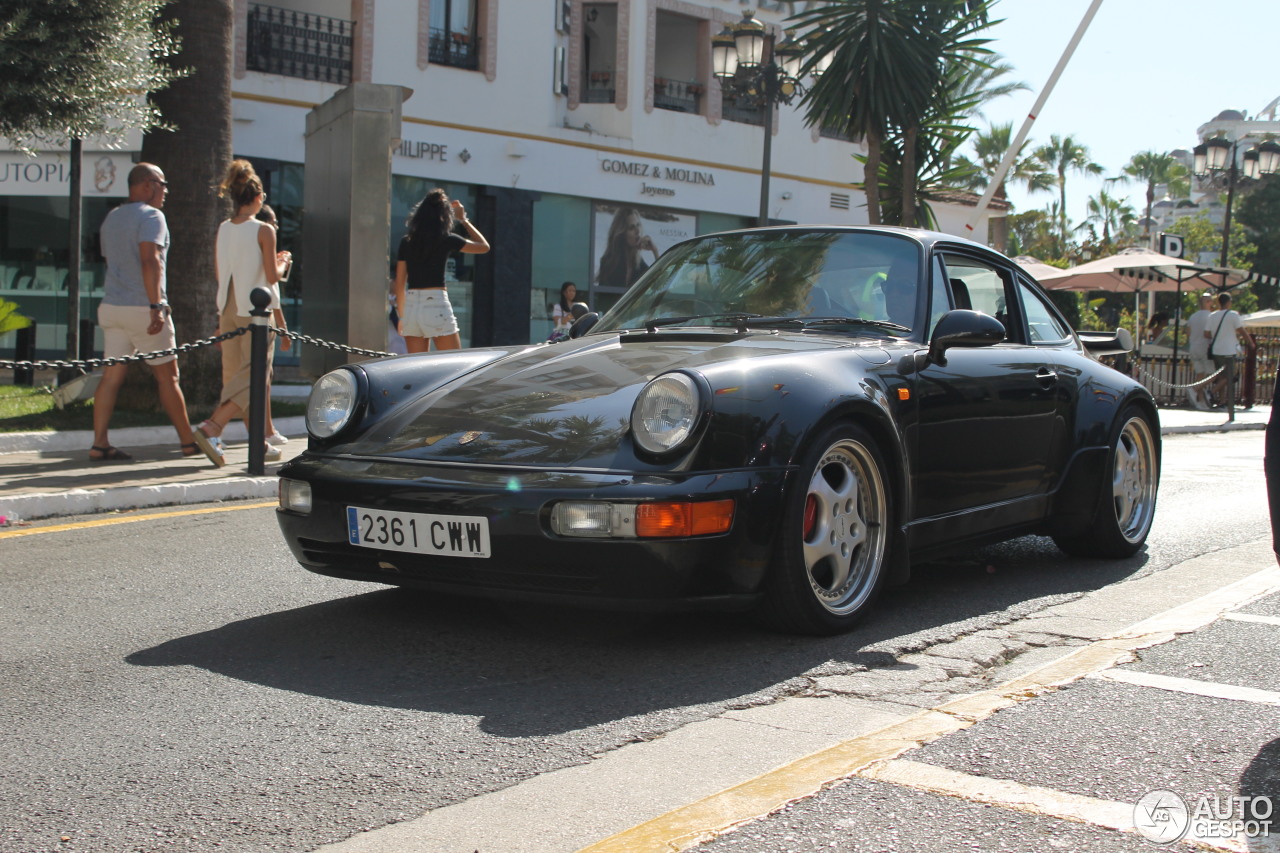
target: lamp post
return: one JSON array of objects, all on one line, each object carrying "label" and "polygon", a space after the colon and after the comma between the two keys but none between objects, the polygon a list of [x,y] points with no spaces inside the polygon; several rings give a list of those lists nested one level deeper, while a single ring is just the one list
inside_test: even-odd
[{"label": "lamp post", "polygon": [[[1222,246],[1220,256],[1224,290],[1226,286],[1233,202],[1237,183],[1240,176],[1252,181],[1280,170],[1280,144],[1267,140],[1245,151],[1242,156],[1238,156],[1241,144],[1248,137],[1242,136],[1230,141],[1220,133],[1204,141],[1193,149],[1193,172],[1198,178],[1224,178],[1227,186],[1227,199],[1225,209]],[[1236,370],[1234,356],[1227,366],[1227,400],[1228,422],[1234,421],[1236,386]]]},{"label": "lamp post", "polygon": [[[758,221],[760,226],[768,225],[768,192],[771,170],[772,123],[775,103],[788,104],[804,91],[799,78],[805,50],[789,36],[782,43],[775,44],[776,37],[758,20],[754,18],[752,10],[745,10],[741,21],[726,27],[712,38],[713,75],[720,80],[722,87],[731,91],[740,99],[755,100],[763,109],[764,141]],[[824,67],[815,69],[815,75],[821,73]]]},{"label": "lamp post", "polygon": [[1233,202],[1238,178],[1242,175],[1247,179],[1253,180],[1280,170],[1280,145],[1270,139],[1251,148],[1238,157],[1238,150],[1244,139],[1229,140],[1220,134],[1203,141],[1193,149],[1193,171],[1197,177],[1206,178],[1222,177],[1226,180],[1227,198],[1224,216],[1223,238],[1219,265],[1225,269],[1228,265]]}]

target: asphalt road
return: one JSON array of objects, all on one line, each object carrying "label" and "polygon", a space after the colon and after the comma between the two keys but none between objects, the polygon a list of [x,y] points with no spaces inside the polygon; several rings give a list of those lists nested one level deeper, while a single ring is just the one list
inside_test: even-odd
[{"label": "asphalt road", "polygon": [[1067,559],[1046,539],[1026,538],[922,569],[910,585],[888,592],[877,614],[851,635],[823,640],[777,636],[735,616],[622,617],[449,600],[314,576],[297,567],[281,541],[271,509],[259,507],[27,536],[0,542],[0,851],[306,851],[495,790],[724,713],[809,689],[813,679],[855,674],[931,645],[1001,625],[1114,582],[1150,574],[1205,553],[1267,535],[1260,431],[1166,438],[1163,482],[1154,533],[1145,555],[1117,564]]}]

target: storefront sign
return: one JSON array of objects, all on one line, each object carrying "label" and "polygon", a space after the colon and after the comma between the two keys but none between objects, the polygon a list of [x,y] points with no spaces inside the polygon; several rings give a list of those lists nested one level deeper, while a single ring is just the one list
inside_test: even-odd
[{"label": "storefront sign", "polygon": [[[69,191],[71,164],[68,154],[44,153],[32,158],[16,153],[4,152],[0,154],[0,195],[19,196],[65,196]],[[84,195],[127,196],[127,175],[133,164],[129,154],[89,152],[82,155],[81,190]]]},{"label": "storefront sign", "polygon": [[[600,163],[602,172],[659,180],[708,186],[715,186],[714,172],[705,172],[690,168],[616,159],[602,159]],[[652,196],[676,196],[676,189],[656,186],[647,182],[641,182],[641,195]]]},{"label": "storefront sign", "polygon": [[395,153],[408,158],[431,160],[441,162],[448,162],[447,145],[422,141],[403,140]]}]

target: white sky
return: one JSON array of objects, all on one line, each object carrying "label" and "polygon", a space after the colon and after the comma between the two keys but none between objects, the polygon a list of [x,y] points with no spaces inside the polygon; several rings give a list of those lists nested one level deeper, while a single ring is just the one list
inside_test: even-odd
[{"label": "white sky", "polygon": [[[1225,109],[1240,110],[1252,118],[1280,94],[1280,73],[1276,73],[1276,38],[1280,28],[1280,5],[1271,0],[1104,0],[1031,129],[1028,150],[1048,141],[1050,134],[1069,135],[1089,149],[1108,177],[1117,175],[1135,152],[1189,149],[1198,143],[1196,129]],[[1015,136],[1091,4],[1091,0],[997,0],[992,15],[1005,20],[988,31],[994,41],[990,46],[1015,68],[1007,79],[1025,82],[1031,89],[991,103],[983,111],[988,122],[1012,122]],[[1068,216],[1077,223],[1085,219],[1087,198],[1104,186],[1100,180],[1069,174],[1066,183]],[[1057,197],[1043,192],[1031,196],[1009,185],[1008,192],[1017,212],[1043,208]],[[1134,184],[1111,184],[1107,191],[1126,195],[1140,216],[1145,203],[1145,188]]]}]

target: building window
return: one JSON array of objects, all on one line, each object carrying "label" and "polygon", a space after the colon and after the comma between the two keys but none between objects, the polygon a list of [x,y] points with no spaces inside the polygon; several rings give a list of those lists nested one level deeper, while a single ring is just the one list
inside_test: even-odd
[{"label": "building window", "polygon": [[478,70],[480,66],[480,48],[477,23],[477,0],[435,0],[430,6],[428,57],[430,62],[470,70]]},{"label": "building window", "polygon": [[617,94],[617,33],[618,11],[616,4],[584,4],[583,9],[583,78],[581,82],[582,103],[615,103]]},{"label": "building window", "polygon": [[349,20],[259,4],[250,4],[248,12],[246,34],[246,69],[255,71],[343,85],[349,84],[352,79],[353,22]]},{"label": "building window", "polygon": [[705,86],[698,78],[699,38],[703,29],[700,20],[660,10],[656,14],[656,43],[654,57],[654,95],[653,104],[655,108],[696,114],[701,113]]}]

